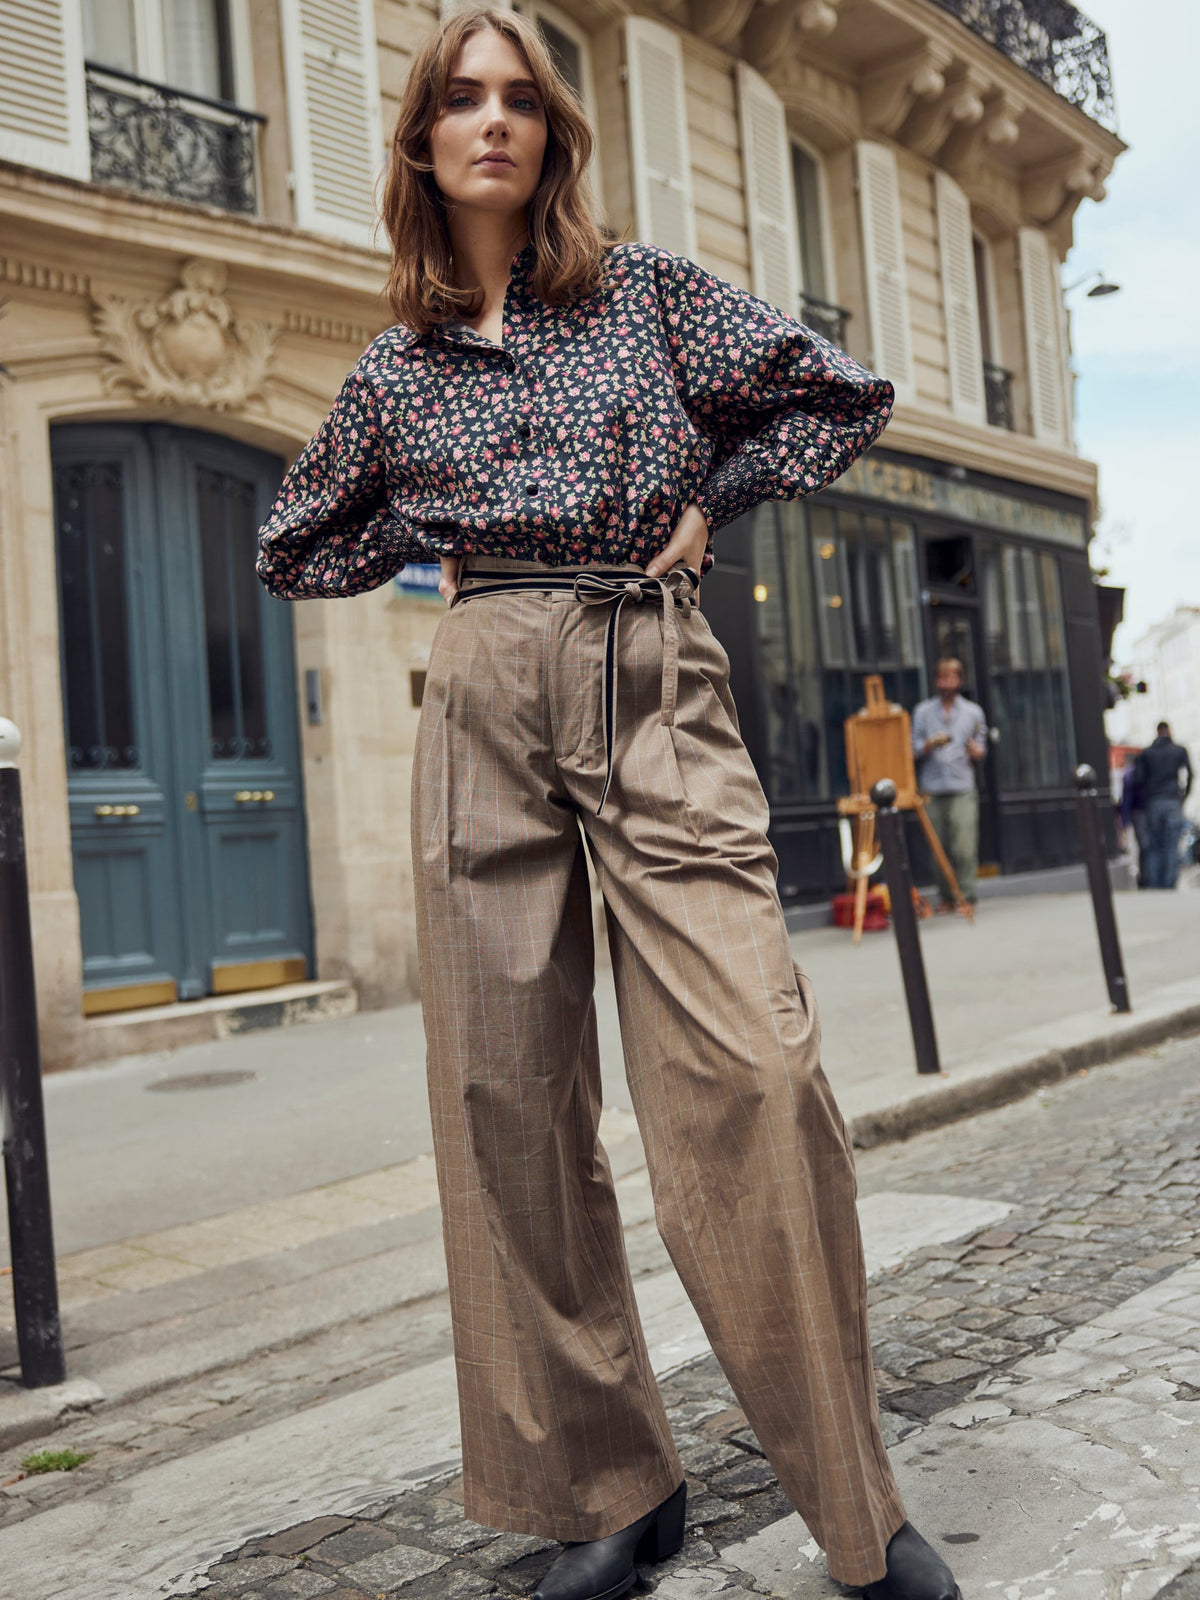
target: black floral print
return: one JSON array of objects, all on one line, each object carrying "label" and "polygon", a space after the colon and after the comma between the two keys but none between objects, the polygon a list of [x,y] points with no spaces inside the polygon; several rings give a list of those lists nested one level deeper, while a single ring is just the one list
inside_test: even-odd
[{"label": "black floral print", "polygon": [[879,436],[892,410],[893,388],[797,321],[677,253],[635,242],[610,248],[604,287],[566,309],[547,306],[531,291],[532,243],[513,257],[499,345],[460,322],[445,322],[423,337],[399,323],[374,339],[345,380],[325,421],[287,473],[259,537],[256,572],[271,593],[286,598],[353,595],[382,585],[406,564],[471,551],[562,564],[647,563],[665,546],[688,501],[696,501],[711,527],[703,571],[712,567],[712,533],[766,499],[800,499],[829,485]]}]

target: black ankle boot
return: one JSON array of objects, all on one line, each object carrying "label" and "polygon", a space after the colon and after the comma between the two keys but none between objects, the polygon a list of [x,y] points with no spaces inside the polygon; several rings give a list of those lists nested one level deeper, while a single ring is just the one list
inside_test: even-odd
[{"label": "black ankle boot", "polygon": [[635,1562],[659,1562],[676,1553],[683,1543],[686,1501],[686,1483],[682,1481],[675,1491],[656,1508],[623,1529],[593,1542],[569,1542],[545,1575],[531,1600],[617,1600],[628,1593],[636,1581]]},{"label": "black ankle boot", "polygon": [[862,1588],[863,1600],[962,1600],[961,1592],[947,1564],[907,1520],[890,1540],[886,1550],[887,1572],[884,1578]]}]

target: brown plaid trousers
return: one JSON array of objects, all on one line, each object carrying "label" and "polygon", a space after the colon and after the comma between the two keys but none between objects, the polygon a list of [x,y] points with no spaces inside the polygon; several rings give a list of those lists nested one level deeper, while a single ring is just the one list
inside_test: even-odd
[{"label": "brown plaid trousers", "polygon": [[[678,705],[663,715],[664,616],[661,604],[626,605],[621,619],[612,785],[597,815],[607,765],[601,704],[607,607],[545,592],[483,596],[451,606],[438,625],[427,673],[414,768],[412,820],[422,998],[462,1427],[465,1513],[484,1525],[568,1541],[603,1538],[659,1504],[683,1477],[639,1323],[608,1160],[597,1136],[601,1097],[593,982],[593,933],[582,824],[604,897],[628,1082],[646,1151],[658,1228],[721,1365],[783,1487],[845,1584],[883,1578],[885,1545],[906,1517],[879,1431],[852,1147],[820,1061],[812,987],[792,960],[777,890],[766,801],[738,730],[725,653],[698,608],[679,609]],[[499,569],[547,573],[540,563],[464,557],[461,590]]]}]

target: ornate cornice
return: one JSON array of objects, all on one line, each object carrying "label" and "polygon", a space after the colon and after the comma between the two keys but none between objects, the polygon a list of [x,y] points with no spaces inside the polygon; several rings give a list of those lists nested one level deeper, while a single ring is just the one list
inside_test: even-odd
[{"label": "ornate cornice", "polygon": [[323,316],[310,312],[289,309],[283,313],[283,327],[288,332],[351,346],[365,347],[374,336],[374,332],[364,324]]},{"label": "ornate cornice", "polygon": [[829,74],[797,53],[792,53],[770,80],[787,108],[789,123],[797,134],[807,138],[819,149],[837,149],[860,136],[860,116],[857,92],[854,88]]},{"label": "ornate cornice", "polygon": [[950,51],[931,39],[900,58],[871,73],[863,79],[859,92],[864,123],[874,132],[895,137],[916,104],[935,101],[945,93],[946,75],[952,60]]},{"label": "ornate cornice", "polygon": [[0,280],[39,290],[77,296],[90,296],[90,277],[86,274],[10,257],[0,259]]},{"label": "ornate cornice", "polygon": [[801,48],[810,40],[824,39],[836,29],[839,19],[838,7],[842,0],[770,0],[764,4],[758,4],[745,16],[739,44],[741,55],[761,72],[766,73],[780,62],[793,46]]},{"label": "ornate cornice", "polygon": [[991,92],[992,86],[984,74],[968,63],[957,61],[946,71],[944,92],[914,106],[899,132],[900,141],[923,158],[933,160],[949,137],[959,130],[977,126],[983,119],[985,107],[984,95]]}]

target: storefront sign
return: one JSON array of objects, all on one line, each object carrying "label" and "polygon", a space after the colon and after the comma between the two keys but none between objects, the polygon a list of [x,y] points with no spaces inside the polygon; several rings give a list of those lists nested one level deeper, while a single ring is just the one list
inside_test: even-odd
[{"label": "storefront sign", "polygon": [[1088,533],[1084,518],[1031,500],[951,479],[905,463],[869,457],[858,460],[836,483],[836,490],[910,509],[938,514],[955,520],[1082,549],[1086,548]]},{"label": "storefront sign", "polygon": [[438,585],[441,573],[440,564],[409,563],[405,565],[393,580],[395,588],[402,594],[438,597]]}]

